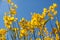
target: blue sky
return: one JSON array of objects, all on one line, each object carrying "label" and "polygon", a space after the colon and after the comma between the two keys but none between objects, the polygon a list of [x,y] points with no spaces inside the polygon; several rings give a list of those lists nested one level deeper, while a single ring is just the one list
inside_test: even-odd
[{"label": "blue sky", "polygon": [[[57,9],[58,13],[58,17],[60,17],[60,0],[13,0],[14,3],[17,4],[18,8],[17,9],[17,16],[19,20],[23,17],[27,19],[28,20],[32,19],[31,18],[31,14],[29,13],[33,12],[32,13],[36,12],[37,13],[42,13],[44,6],[46,8],[50,8],[48,7],[54,3],[58,4],[58,8]],[[8,5],[6,0],[2,0],[4,1],[0,0],[0,28],[4,28],[5,27],[3,22],[3,18],[4,12],[8,12],[9,10]],[[51,30],[50,23],[47,23],[47,28],[49,28],[49,32]],[[54,25],[53,23],[52,25]],[[59,19],[60,21],[60,18]]]}]

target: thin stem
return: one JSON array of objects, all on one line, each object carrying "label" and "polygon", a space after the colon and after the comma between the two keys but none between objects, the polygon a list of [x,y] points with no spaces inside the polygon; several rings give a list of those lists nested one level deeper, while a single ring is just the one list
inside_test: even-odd
[{"label": "thin stem", "polygon": [[35,33],[35,29],[34,32],[34,39],[36,40]]}]

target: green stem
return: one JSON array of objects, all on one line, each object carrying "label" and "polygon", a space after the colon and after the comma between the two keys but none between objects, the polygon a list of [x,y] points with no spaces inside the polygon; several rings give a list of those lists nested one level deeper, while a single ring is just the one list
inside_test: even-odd
[{"label": "green stem", "polygon": [[44,25],[50,20],[52,19],[50,18],[46,20],[44,24]]}]

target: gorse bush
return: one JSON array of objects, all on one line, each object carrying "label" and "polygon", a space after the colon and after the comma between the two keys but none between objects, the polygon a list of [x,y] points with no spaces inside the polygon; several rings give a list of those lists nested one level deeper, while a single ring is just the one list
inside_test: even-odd
[{"label": "gorse bush", "polygon": [[[3,16],[4,24],[6,28],[1,28],[0,31],[0,40],[8,40],[6,34],[7,36],[8,31],[10,34],[9,34],[11,38],[11,40],[59,40],[60,40],[60,21],[59,23],[57,16],[56,17],[57,13],[56,7],[57,8],[58,7],[56,3],[54,3],[47,9],[48,8],[44,8],[42,14],[37,13],[33,12],[35,13],[31,13],[31,17],[32,16],[30,21],[29,19],[29,21],[24,18],[23,18],[19,21],[18,22],[18,18],[15,17],[17,12],[16,13],[16,9],[19,7],[15,4],[13,4],[15,3],[10,0],[7,0],[7,1],[10,6],[9,9],[11,10],[8,12],[3,13],[6,15]],[[55,20],[53,19],[56,19],[55,23],[56,27],[52,27],[52,31],[50,32],[49,32],[47,27],[46,26],[47,22],[51,21]],[[15,24],[16,22],[18,26],[19,27],[14,26]],[[41,37],[36,37],[36,35],[39,36]],[[47,15],[48,17],[46,20]],[[32,36],[29,38],[27,37]],[[37,31],[37,32],[36,33],[36,31]],[[53,37],[53,35],[54,35],[54,36]],[[34,39],[33,38],[34,36]],[[19,39],[17,39],[17,38],[18,38]]]}]

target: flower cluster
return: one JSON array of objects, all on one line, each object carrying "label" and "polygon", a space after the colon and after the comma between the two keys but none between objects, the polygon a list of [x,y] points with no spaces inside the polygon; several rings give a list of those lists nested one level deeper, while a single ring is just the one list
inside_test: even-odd
[{"label": "flower cluster", "polygon": [[17,21],[17,18],[13,17],[16,15],[16,3],[15,5],[12,1],[11,3],[11,0],[8,0],[8,4],[9,2],[11,6],[10,9],[10,11],[5,13],[4,18],[3,16],[5,26],[9,29],[10,29],[13,22]]},{"label": "flower cluster", "polygon": [[[43,36],[44,38],[42,39],[47,40],[53,40],[53,37],[48,36],[49,34],[47,27],[46,29],[46,24],[49,20],[53,20],[57,13],[58,12],[54,9],[58,6],[57,5],[56,3],[52,3],[54,4],[50,6],[49,9],[45,8],[43,10],[42,14],[34,13],[33,13],[30,21],[28,21],[24,18],[21,19],[19,23],[19,24],[21,28],[20,32],[20,36],[23,37],[26,35],[28,34],[26,33],[30,34],[28,33],[33,33],[34,34],[35,33],[35,29],[38,28],[39,30],[38,34],[39,36]],[[56,34],[57,33],[57,29],[55,28],[52,29],[52,34],[55,33]],[[47,19],[46,18],[45,20],[46,16],[50,17]],[[40,40],[38,37],[36,40]],[[56,40],[59,38],[57,36]],[[57,24],[58,26],[58,21]],[[28,30],[28,31],[27,32],[27,30]],[[22,31],[22,32],[21,33],[21,31]],[[46,36],[47,36],[47,37],[46,38]],[[31,40],[32,40],[32,39],[31,38]]]},{"label": "flower cluster", "polygon": [[6,40],[6,36],[7,30],[6,30],[2,28],[1,30],[0,28],[0,40]]},{"label": "flower cluster", "polygon": [[[60,22],[58,20],[56,15],[57,15],[57,10],[56,9],[57,8],[57,4],[56,3],[53,3],[54,4],[49,7],[48,9],[46,8],[43,9],[43,12],[41,14],[40,13],[32,13],[32,17],[31,17],[31,20],[28,21],[28,20],[26,20],[25,18],[23,18],[18,22],[18,18],[16,18],[16,13],[17,13],[16,10],[17,9],[17,5],[13,3],[12,0],[7,0],[7,1],[10,7],[9,7],[9,12],[5,12],[5,14],[3,18],[4,21],[4,25],[5,25],[6,29],[4,29],[2,28],[0,29],[0,40],[8,40],[6,39],[6,35],[8,32],[10,32],[10,34],[9,34],[11,36],[12,40],[16,40],[17,37],[19,40],[23,40],[24,37],[24,40],[28,40],[28,37],[30,37],[29,39],[31,40],[33,40],[33,38],[32,37],[34,37],[34,40],[60,40],[59,36],[60,37]],[[56,16],[56,21],[55,21],[55,25],[57,26],[55,27],[54,28],[52,27],[52,31],[50,32],[48,31],[48,28],[46,27],[46,25],[48,21],[50,21],[53,20],[55,16]],[[16,22],[17,23],[18,27],[17,26],[14,26]],[[46,19],[46,16],[48,16],[48,18]],[[36,36],[36,34],[38,35]],[[36,37],[39,36],[39,37]],[[13,33],[11,34],[11,33]],[[33,36],[31,37],[31,36]],[[37,32],[36,31],[37,31]],[[41,37],[40,37],[41,36]]]}]

